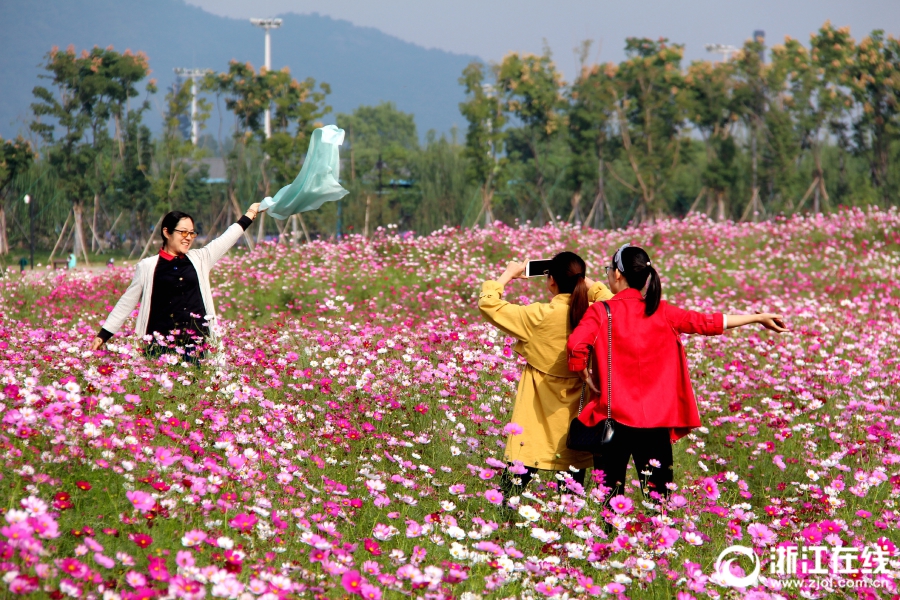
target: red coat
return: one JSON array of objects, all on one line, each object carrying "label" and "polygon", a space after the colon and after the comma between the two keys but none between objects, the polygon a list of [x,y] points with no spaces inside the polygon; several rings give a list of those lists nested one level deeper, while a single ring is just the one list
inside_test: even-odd
[{"label": "red coat", "polygon": [[[701,423],[692,387],[685,353],[679,337],[680,332],[713,335],[723,334],[724,319],[722,313],[706,314],[680,309],[662,301],[654,315],[647,317],[644,313],[645,304],[638,290],[627,288],[608,301],[613,318],[612,403],[612,416],[616,421],[633,427],[646,428],[670,427],[672,441],[682,437]],[[587,403],[578,419],[591,427],[607,417],[607,315],[602,301],[591,306],[568,340],[568,366],[571,371],[582,371],[586,366],[589,347],[593,347],[594,379],[602,393]]]}]

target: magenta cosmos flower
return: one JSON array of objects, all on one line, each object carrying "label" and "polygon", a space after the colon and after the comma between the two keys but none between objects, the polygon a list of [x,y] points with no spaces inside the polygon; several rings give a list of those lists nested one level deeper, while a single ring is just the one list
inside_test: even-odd
[{"label": "magenta cosmos flower", "polygon": [[711,477],[707,477],[702,481],[701,488],[707,499],[712,500],[716,500],[720,496],[720,492],[717,484],[715,480]]},{"label": "magenta cosmos flower", "polygon": [[257,518],[255,515],[244,513],[239,513],[229,522],[230,526],[240,531],[248,531],[252,529],[257,522]]},{"label": "magenta cosmos flower", "polygon": [[348,593],[358,595],[361,591],[361,587],[364,582],[364,580],[358,570],[350,570],[343,574],[341,581],[343,587]]},{"label": "magenta cosmos flower", "polygon": [[632,500],[625,496],[622,495],[618,495],[610,499],[610,506],[615,513],[620,514],[627,514],[632,510],[633,506]]}]

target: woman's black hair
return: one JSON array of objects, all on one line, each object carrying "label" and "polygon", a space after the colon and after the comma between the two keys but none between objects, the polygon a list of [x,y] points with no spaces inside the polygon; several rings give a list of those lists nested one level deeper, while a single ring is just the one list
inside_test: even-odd
[{"label": "woman's black hair", "polygon": [[569,319],[573,329],[577,326],[589,307],[588,296],[588,291],[585,281],[585,273],[586,265],[582,258],[575,253],[566,251],[558,254],[552,258],[548,273],[555,281],[560,293],[571,293]]},{"label": "woman's black hair", "polygon": [[166,243],[166,238],[162,230],[167,229],[171,235],[177,226],[181,219],[187,218],[191,220],[192,224],[195,222],[193,217],[186,213],[179,211],[171,211],[163,217],[160,228],[160,235],[163,241],[163,247]]},{"label": "woman's black hair", "polygon": [[623,249],[620,256],[624,272],[616,265],[615,254],[612,260],[612,266],[621,272],[630,287],[643,292],[646,285],[646,291],[644,295],[645,307],[645,314],[650,317],[658,309],[661,299],[661,283],[658,273],[652,265],[648,254],[640,247],[630,246]]}]

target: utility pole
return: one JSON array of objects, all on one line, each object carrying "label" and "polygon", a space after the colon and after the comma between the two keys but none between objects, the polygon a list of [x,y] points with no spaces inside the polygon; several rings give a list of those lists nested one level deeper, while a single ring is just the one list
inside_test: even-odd
[{"label": "utility pole", "polygon": [[23,199],[26,204],[29,205],[30,229],[30,269],[34,270],[34,243],[35,239],[34,228],[34,203],[30,195],[26,194]]},{"label": "utility pole", "polygon": [[[271,42],[270,33],[271,29],[279,28],[283,22],[281,18],[251,18],[250,21],[254,26],[262,27],[265,31],[265,67],[267,71],[271,69]],[[265,136],[268,140],[271,134],[271,126],[270,121],[271,115],[269,106],[265,108],[264,127]]]},{"label": "utility pole", "polygon": [[199,137],[199,120],[197,119],[198,105],[198,79],[203,77],[212,71],[209,69],[174,68],[174,72],[181,77],[190,79],[192,87],[191,90],[192,94],[191,111],[191,141],[194,146],[198,145]]}]

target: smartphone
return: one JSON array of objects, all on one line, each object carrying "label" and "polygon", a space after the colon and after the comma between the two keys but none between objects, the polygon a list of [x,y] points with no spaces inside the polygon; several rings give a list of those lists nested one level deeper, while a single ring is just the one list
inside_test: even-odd
[{"label": "smartphone", "polygon": [[552,261],[549,259],[545,259],[541,260],[535,260],[527,261],[526,265],[525,276],[529,278],[543,276],[548,274]]}]

